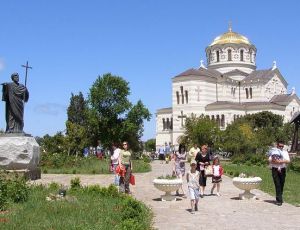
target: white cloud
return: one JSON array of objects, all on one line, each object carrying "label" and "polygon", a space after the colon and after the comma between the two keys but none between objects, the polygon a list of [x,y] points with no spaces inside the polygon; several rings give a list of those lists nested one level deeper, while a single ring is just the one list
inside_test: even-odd
[{"label": "white cloud", "polygon": [[34,110],[35,112],[43,114],[51,115],[56,116],[60,114],[61,113],[66,113],[66,106],[60,104],[52,103],[45,103],[47,104],[42,104],[35,107]]}]

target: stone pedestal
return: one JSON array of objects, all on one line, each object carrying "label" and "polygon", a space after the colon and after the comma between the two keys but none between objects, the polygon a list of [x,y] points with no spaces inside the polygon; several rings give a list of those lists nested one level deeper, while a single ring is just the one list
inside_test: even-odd
[{"label": "stone pedestal", "polygon": [[39,179],[41,176],[41,172],[38,166],[39,161],[40,157],[40,148],[38,144],[35,139],[31,136],[14,134],[4,134],[0,136],[0,169],[9,171],[10,172],[14,171],[18,173],[23,173],[26,178],[33,179]]}]

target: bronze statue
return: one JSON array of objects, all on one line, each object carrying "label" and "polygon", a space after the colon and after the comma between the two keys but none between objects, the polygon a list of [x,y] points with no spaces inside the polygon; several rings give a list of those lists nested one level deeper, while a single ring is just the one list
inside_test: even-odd
[{"label": "bronze statue", "polygon": [[18,73],[14,73],[10,76],[13,82],[7,83],[3,83],[2,100],[6,102],[6,133],[23,133],[24,121],[23,122],[24,108],[24,103],[28,101],[29,97],[29,93],[25,85],[19,83],[19,77]]}]

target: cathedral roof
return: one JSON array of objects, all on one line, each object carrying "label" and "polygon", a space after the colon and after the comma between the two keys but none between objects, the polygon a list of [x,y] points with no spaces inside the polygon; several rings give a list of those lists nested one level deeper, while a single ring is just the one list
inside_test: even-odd
[{"label": "cathedral roof", "polygon": [[271,98],[270,102],[273,103],[281,105],[287,105],[294,99],[296,99],[299,103],[299,99],[296,94],[279,94],[281,95],[276,95]]},{"label": "cathedral roof", "polygon": [[157,114],[172,113],[172,107],[167,107],[169,108],[162,108],[157,110]]},{"label": "cathedral roof", "polygon": [[234,70],[227,72],[222,75],[227,76],[236,76],[234,75],[248,76],[249,74],[238,69],[234,69]]},{"label": "cathedral roof", "polygon": [[274,69],[260,70],[255,70],[248,75],[243,81],[243,83],[248,83],[260,81],[265,83],[272,79],[272,76],[273,78],[276,73],[281,80],[282,80],[284,85],[287,86],[287,82],[285,80],[278,69],[278,68]]},{"label": "cathedral roof", "polygon": [[229,27],[229,31],[215,38],[213,42],[210,45],[210,46],[226,44],[242,44],[251,45],[250,41],[244,36],[238,33],[232,31],[231,27]]},{"label": "cathedral roof", "polygon": [[189,76],[193,75],[194,76],[204,76],[213,78],[217,78],[217,77],[221,76],[221,73],[213,69],[207,69],[205,68],[201,67],[198,69],[194,69],[192,68],[185,71],[174,77],[175,78],[177,78],[185,76]]}]

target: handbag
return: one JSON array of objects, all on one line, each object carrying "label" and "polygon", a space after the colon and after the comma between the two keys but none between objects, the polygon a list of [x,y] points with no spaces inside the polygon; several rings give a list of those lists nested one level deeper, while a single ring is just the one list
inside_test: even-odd
[{"label": "handbag", "polygon": [[131,185],[135,185],[135,176],[132,174],[131,173],[129,182]]},{"label": "handbag", "polygon": [[212,165],[207,165],[209,166],[206,166],[204,170],[204,174],[206,177],[210,177],[213,176],[213,170]]}]

